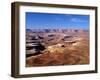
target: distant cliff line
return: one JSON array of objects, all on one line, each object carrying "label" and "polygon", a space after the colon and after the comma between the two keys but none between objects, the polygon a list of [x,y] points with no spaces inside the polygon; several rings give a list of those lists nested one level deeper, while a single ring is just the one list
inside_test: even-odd
[{"label": "distant cliff line", "polygon": [[26,29],[26,32],[89,32],[89,30],[87,29]]}]

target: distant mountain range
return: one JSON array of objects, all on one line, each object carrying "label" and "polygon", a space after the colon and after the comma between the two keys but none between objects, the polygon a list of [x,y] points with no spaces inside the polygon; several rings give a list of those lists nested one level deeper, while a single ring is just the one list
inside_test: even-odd
[{"label": "distant mountain range", "polygon": [[76,29],[26,29],[26,32],[31,32],[29,33],[34,32],[43,32],[47,33],[52,32],[88,32],[89,30]]},{"label": "distant mountain range", "polygon": [[26,32],[33,32],[32,29],[26,29]]}]

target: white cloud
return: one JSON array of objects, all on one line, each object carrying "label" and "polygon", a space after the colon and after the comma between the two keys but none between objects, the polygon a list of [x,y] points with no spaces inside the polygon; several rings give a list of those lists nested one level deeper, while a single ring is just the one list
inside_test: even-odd
[{"label": "white cloud", "polygon": [[71,18],[70,21],[73,22],[87,22],[87,21],[82,19],[76,18]]}]

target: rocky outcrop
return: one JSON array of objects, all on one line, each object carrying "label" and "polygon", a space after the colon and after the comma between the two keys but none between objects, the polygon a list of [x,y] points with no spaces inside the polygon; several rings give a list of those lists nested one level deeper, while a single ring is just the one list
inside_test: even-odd
[{"label": "rocky outcrop", "polygon": [[27,34],[26,32],[26,34],[26,63],[26,67],[41,66],[51,66],[55,65],[53,66],[60,65],[67,65],[84,64],[89,64],[89,38],[88,33],[90,32],[83,30],[66,29],[39,29],[35,30],[36,29],[32,30],[31,29],[31,33],[29,29]]}]

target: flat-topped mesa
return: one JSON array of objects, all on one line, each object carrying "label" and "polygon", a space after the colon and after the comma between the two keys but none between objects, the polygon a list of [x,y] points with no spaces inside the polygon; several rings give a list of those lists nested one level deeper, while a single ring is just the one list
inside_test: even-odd
[{"label": "flat-topped mesa", "polygon": [[26,46],[26,54],[27,58],[28,56],[41,54],[41,50],[42,52],[45,48],[46,47],[41,44],[42,43],[37,42],[39,43],[27,43]]},{"label": "flat-topped mesa", "polygon": [[40,43],[40,40],[26,40],[26,44],[31,43]]},{"label": "flat-topped mesa", "polygon": [[76,43],[76,41],[65,41],[63,42],[71,44]]},{"label": "flat-topped mesa", "polygon": [[58,32],[63,33],[68,32],[77,33],[84,32],[88,32],[88,30],[80,29],[27,29],[26,32],[30,33],[28,32],[33,33],[31,32],[36,33],[47,33]]}]

